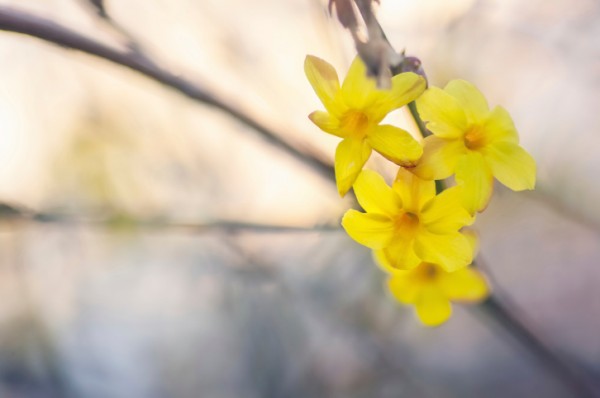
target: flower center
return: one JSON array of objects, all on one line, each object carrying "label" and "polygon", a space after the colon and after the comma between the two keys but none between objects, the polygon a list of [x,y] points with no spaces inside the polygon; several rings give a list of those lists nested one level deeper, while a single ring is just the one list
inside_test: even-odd
[{"label": "flower center", "polygon": [[367,116],[362,111],[354,110],[349,110],[342,116],[341,121],[341,127],[344,132],[350,135],[354,136],[358,138],[362,138],[365,134],[367,128],[369,124],[369,120]]},{"label": "flower center", "polygon": [[472,126],[467,132],[464,136],[464,143],[467,148],[472,150],[476,150],[481,148],[486,145],[486,141],[485,132],[482,127],[478,126]]},{"label": "flower center", "polygon": [[424,281],[434,281],[440,272],[440,271],[436,265],[427,263],[424,263],[420,265],[419,270],[418,269],[420,279]]},{"label": "flower center", "polygon": [[403,237],[409,237],[413,236],[416,230],[419,226],[419,218],[416,214],[409,212],[404,212],[397,216],[395,220],[395,226],[397,234]]}]

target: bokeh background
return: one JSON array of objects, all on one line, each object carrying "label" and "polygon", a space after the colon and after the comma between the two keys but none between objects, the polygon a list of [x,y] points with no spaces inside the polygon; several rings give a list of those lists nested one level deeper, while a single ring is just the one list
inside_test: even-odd
[{"label": "bokeh background", "polygon": [[[265,141],[247,126],[225,114],[122,67],[25,36],[0,31],[0,247],[0,397],[72,397],[95,398],[170,397],[247,398],[292,397],[575,397],[545,364],[480,309],[457,306],[449,323],[431,330],[418,324],[411,309],[395,304],[382,287],[383,276],[373,264],[368,250],[352,242],[336,225],[350,202],[339,199],[332,181]],[[481,238],[481,256],[500,301],[600,393],[600,157],[600,2],[593,0],[382,0],[377,16],[393,45],[421,58],[431,83],[441,86],[454,77],[473,81],[493,104],[501,104],[511,111],[522,138],[522,144],[538,161],[538,185],[535,192],[514,193],[497,186],[492,203],[475,224]],[[134,39],[156,63],[214,93],[278,131],[286,139],[324,159],[332,159],[337,139],[322,133],[308,121],[307,114],[322,107],[302,74],[304,57],[310,53],[331,61],[343,75],[354,55],[352,41],[338,23],[327,15],[325,2],[316,0],[106,0],[105,7],[122,32],[99,18],[85,0],[1,0],[0,5],[10,5],[50,19],[109,44],[124,46],[124,35]],[[294,230],[201,227],[216,220],[298,227]],[[390,116],[394,123],[411,127],[401,110]],[[387,173],[385,162],[375,156],[368,165]]]}]

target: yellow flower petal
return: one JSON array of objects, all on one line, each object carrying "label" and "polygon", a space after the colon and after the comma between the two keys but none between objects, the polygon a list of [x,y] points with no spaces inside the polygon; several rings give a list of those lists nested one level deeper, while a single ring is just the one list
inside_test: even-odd
[{"label": "yellow flower petal", "polygon": [[375,259],[380,268],[389,274],[393,274],[402,271],[411,269],[419,265],[421,261],[414,251],[414,239],[395,236],[394,237],[387,247],[374,253]]},{"label": "yellow flower petal", "polygon": [[395,299],[404,304],[412,304],[416,302],[419,296],[422,286],[417,283],[415,283],[408,273],[404,272],[393,276],[388,279],[387,283],[389,291],[393,295]]},{"label": "yellow flower petal", "polygon": [[322,130],[326,132],[344,139],[345,135],[344,132],[340,130],[340,124],[339,120],[327,112],[321,111],[316,111],[309,114],[309,119]]},{"label": "yellow flower petal", "polygon": [[372,249],[381,249],[388,246],[393,237],[394,228],[393,223],[389,218],[382,215],[362,213],[352,209],[346,212],[342,220],[342,225],[350,237],[359,243]]},{"label": "yellow flower petal", "polygon": [[472,84],[463,80],[452,80],[446,86],[444,90],[453,97],[457,99],[459,103],[462,107],[469,121],[474,122],[482,120],[488,115],[489,111],[488,103],[480,91]]},{"label": "yellow flower petal", "polygon": [[422,323],[428,326],[437,326],[448,320],[452,312],[451,304],[450,303],[440,290],[432,286],[420,292],[419,296],[415,303],[415,306],[417,314]]},{"label": "yellow flower petal", "polygon": [[398,109],[419,97],[424,91],[426,87],[426,83],[424,78],[412,72],[398,74],[392,78],[392,86],[390,90],[378,90],[377,96],[375,102],[370,108],[370,113],[375,120],[381,120],[391,111]]},{"label": "yellow flower petal", "polygon": [[438,284],[446,296],[453,301],[459,301],[472,302],[481,300],[485,298],[489,295],[489,290],[487,282],[481,273],[471,267],[446,274],[440,277]]},{"label": "yellow flower petal", "polygon": [[449,94],[439,88],[431,87],[424,92],[416,101],[417,108],[420,116],[423,120],[427,122],[426,127],[437,136],[443,138],[457,138],[462,137],[467,127],[467,119],[465,113],[457,100]]},{"label": "yellow flower petal", "polygon": [[511,117],[505,109],[497,105],[488,116],[482,125],[486,135],[487,141],[492,142],[508,142],[518,144],[519,140],[518,134]]},{"label": "yellow flower petal", "polygon": [[402,205],[400,198],[385,181],[381,175],[373,171],[367,170],[363,170],[358,177],[353,186],[353,188],[359,203],[364,210],[370,213],[377,213],[386,215],[390,217],[397,214]]},{"label": "yellow flower petal", "polygon": [[470,214],[474,214],[478,211],[483,211],[489,202],[493,189],[493,176],[489,167],[481,154],[477,152],[470,151],[458,161],[456,172],[456,180],[458,185],[462,187],[462,191],[463,205]]},{"label": "yellow flower petal", "polygon": [[372,254],[373,254],[373,258],[376,265],[383,271],[388,274],[394,274],[398,272],[404,272],[404,270],[400,270],[393,267],[388,255],[386,249],[382,249],[378,250],[374,250]]},{"label": "yellow flower petal", "polygon": [[339,114],[338,104],[337,106],[335,100],[336,95],[340,89],[339,81],[337,73],[332,65],[321,59],[311,55],[307,55],[304,65],[305,73],[313,89],[325,107],[331,114]]},{"label": "yellow flower petal", "polygon": [[479,238],[477,232],[470,228],[462,228],[461,232],[468,240],[471,246],[473,254],[474,259],[477,255],[479,251]]},{"label": "yellow flower petal", "polygon": [[[377,91],[375,79],[368,77],[366,66],[359,56],[356,56],[351,65],[345,78],[341,88],[341,92],[345,102],[348,107],[354,109],[365,109],[368,105],[373,103]],[[373,122],[378,123],[379,119]]]},{"label": "yellow flower petal", "polygon": [[405,211],[410,212],[417,215],[425,203],[432,199],[435,195],[435,182],[421,179],[415,175],[403,168],[400,168],[397,174],[396,179],[393,185],[393,189],[400,197]]},{"label": "yellow flower petal", "polygon": [[505,142],[497,142],[487,146],[483,151],[486,162],[490,167],[494,176],[504,185],[515,191],[530,190],[534,189],[536,177],[536,167],[535,160],[521,147],[516,144]]},{"label": "yellow flower petal", "polygon": [[415,251],[422,261],[438,265],[448,272],[452,272],[468,265],[472,262],[473,254],[473,249],[470,242],[465,236],[458,232],[443,234],[435,234],[425,231],[421,231],[416,238],[414,246]]},{"label": "yellow flower petal", "polygon": [[474,219],[463,207],[462,202],[461,187],[453,187],[445,190],[427,203],[423,208],[420,215],[420,221],[424,224],[428,231],[440,234],[454,232],[465,226],[473,223]]},{"label": "yellow flower petal", "polygon": [[361,170],[371,154],[371,149],[369,145],[365,140],[350,138],[346,138],[339,143],[336,150],[335,159],[335,172],[337,185],[339,194],[343,197],[353,185]]},{"label": "yellow flower petal", "polygon": [[421,145],[407,132],[394,126],[388,125],[380,125],[371,130],[367,136],[367,139],[372,148],[389,160],[399,165],[413,165],[419,158],[423,151]]},{"label": "yellow flower petal", "polygon": [[447,178],[454,173],[457,163],[461,156],[467,152],[464,144],[461,140],[447,139],[437,137],[432,135],[425,138],[423,154],[415,167],[409,170],[421,178],[428,180],[438,180]]},{"label": "yellow flower petal", "polygon": [[374,262],[380,269],[388,274],[393,274],[399,271],[392,266],[386,251],[384,248],[379,250],[374,250],[372,253]]}]

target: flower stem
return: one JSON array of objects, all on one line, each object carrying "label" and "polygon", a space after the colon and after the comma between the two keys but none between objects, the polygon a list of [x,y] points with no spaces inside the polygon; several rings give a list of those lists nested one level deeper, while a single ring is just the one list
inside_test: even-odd
[{"label": "flower stem", "polygon": [[431,135],[431,133],[426,127],[424,123],[420,117],[416,107],[416,103],[413,101],[408,104],[408,108],[417,126],[422,137],[424,138],[430,135]]}]

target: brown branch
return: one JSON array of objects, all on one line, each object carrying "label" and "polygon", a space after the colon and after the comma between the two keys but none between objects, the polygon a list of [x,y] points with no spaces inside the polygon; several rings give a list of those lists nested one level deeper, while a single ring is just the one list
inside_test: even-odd
[{"label": "brown branch", "polygon": [[332,165],[316,156],[308,149],[299,149],[274,129],[264,125],[253,116],[221,99],[197,85],[158,66],[139,54],[109,46],[55,22],[17,9],[5,6],[0,6],[0,30],[18,33],[30,36],[59,45],[65,48],[76,50],[110,61],[140,73],[175,90],[192,99],[215,108],[225,113],[254,130],[268,143],[298,160],[306,164],[321,175],[334,182],[334,175]]},{"label": "brown branch", "polygon": [[562,383],[566,390],[573,393],[576,398],[590,398],[597,397],[591,382],[585,375],[584,370],[579,368],[576,364],[570,361],[554,350],[539,336],[532,331],[522,320],[514,314],[514,308],[508,306],[504,303],[505,295],[500,300],[496,294],[488,298],[479,305],[472,308],[473,311],[481,313],[494,321],[500,328],[517,342],[527,347],[527,351],[551,374]]},{"label": "brown branch", "polygon": [[332,232],[341,231],[340,223],[318,224],[310,226],[257,223],[234,220],[212,220],[201,222],[180,222],[161,217],[147,218],[140,218],[124,213],[112,213],[93,216],[61,212],[41,212],[19,205],[0,202],[0,224],[20,221],[26,222],[60,224],[71,225],[85,225],[95,227],[131,227],[132,229],[159,230],[188,233],[234,233],[246,231],[256,233],[293,233]]},{"label": "brown branch", "polygon": [[[393,47],[387,38],[382,28],[374,14],[372,4],[375,0],[330,0],[329,5],[330,14],[335,7],[338,19],[342,25],[349,30],[353,39],[357,52],[367,67],[368,74],[376,79],[380,88],[389,88],[391,85],[391,79],[393,71],[400,67],[405,58],[404,53],[398,53]],[[362,27],[366,28],[367,37],[362,37],[361,32]],[[358,15],[355,9],[355,7],[358,11]]]}]

